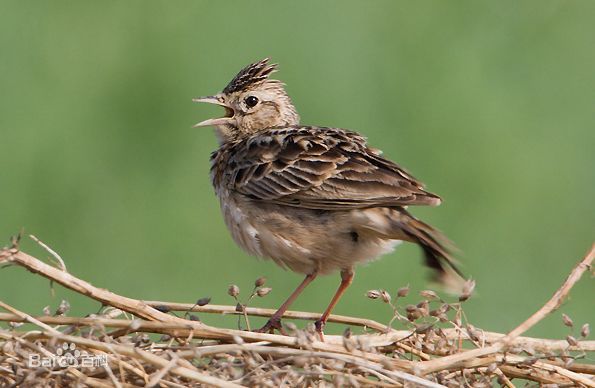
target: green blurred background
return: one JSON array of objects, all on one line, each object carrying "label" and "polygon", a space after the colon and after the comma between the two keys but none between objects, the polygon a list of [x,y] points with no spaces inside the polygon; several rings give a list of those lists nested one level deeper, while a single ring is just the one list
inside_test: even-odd
[{"label": "green blurred background", "polygon": [[[414,213],[443,230],[460,247],[464,271],[477,280],[478,296],[467,304],[468,319],[485,330],[510,330],[547,300],[579,258],[586,252],[595,238],[595,152],[595,3],[591,1],[458,1],[374,1],[280,2],[116,1],[3,1],[0,5],[0,235],[4,241],[21,229],[38,236],[62,255],[71,272],[97,285],[134,298],[192,302],[209,294],[217,304],[234,303],[226,293],[228,283],[237,283],[245,295],[257,276],[266,275],[273,292],[253,304],[276,308],[302,278],[244,254],[232,241],[224,225],[208,176],[210,152],[218,146],[211,129],[191,129],[192,124],[221,113],[218,108],[193,104],[190,98],[219,92],[242,66],[267,56],[281,65],[277,77],[284,81],[305,123],[356,129],[444,198],[442,207],[413,209]],[[383,259],[359,269],[355,282],[335,312],[389,321],[389,309],[380,302],[366,299],[363,293],[371,288],[394,290],[409,283],[416,292],[427,287],[427,274],[416,246],[403,246]],[[0,269],[0,299],[34,314],[68,297],[76,315],[96,311],[98,304],[58,288],[52,297],[47,281],[16,267]],[[595,318],[595,282],[584,278],[559,312],[530,332],[535,335],[559,336],[568,334],[559,317],[563,310],[580,324]],[[295,310],[323,311],[339,281],[338,275],[317,280],[294,305]],[[207,322],[234,326],[234,318],[200,316]],[[29,240],[22,248],[44,259],[48,255]]]}]

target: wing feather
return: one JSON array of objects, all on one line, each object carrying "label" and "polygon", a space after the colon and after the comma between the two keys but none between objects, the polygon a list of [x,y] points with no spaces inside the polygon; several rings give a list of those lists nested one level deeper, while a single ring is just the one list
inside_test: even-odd
[{"label": "wing feather", "polygon": [[441,198],[423,189],[423,184],[397,165],[381,156],[377,150],[368,147],[364,138],[355,133],[339,129],[314,127],[292,127],[267,131],[253,136],[246,140],[231,144],[213,155],[213,178],[216,185],[225,185],[230,189],[256,200],[305,208],[334,210],[415,205],[438,205]]}]

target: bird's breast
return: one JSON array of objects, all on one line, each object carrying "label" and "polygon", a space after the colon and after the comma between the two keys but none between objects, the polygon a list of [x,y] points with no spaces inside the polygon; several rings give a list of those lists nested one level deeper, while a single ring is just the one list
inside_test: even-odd
[{"label": "bird's breast", "polygon": [[356,264],[368,261],[392,250],[398,241],[383,238],[361,229],[354,211],[325,211],[274,205],[252,200],[228,190],[223,186],[216,188],[225,222],[235,242],[248,253],[252,255],[273,260],[276,264],[293,271],[306,274],[316,272],[323,274],[352,267]]}]

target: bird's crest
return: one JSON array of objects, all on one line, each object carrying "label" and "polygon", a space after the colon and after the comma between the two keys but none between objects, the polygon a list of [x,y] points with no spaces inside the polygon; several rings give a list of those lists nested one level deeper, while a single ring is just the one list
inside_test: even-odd
[{"label": "bird's crest", "polygon": [[262,60],[251,64],[242,69],[230,82],[222,92],[228,94],[244,90],[251,86],[261,83],[267,80],[268,76],[277,69],[277,64],[268,64],[269,58],[266,58]]}]

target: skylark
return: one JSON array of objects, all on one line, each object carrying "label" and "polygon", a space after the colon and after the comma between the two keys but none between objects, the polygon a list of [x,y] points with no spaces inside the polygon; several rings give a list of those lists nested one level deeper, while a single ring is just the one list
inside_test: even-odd
[{"label": "skylark", "polygon": [[322,330],[331,311],[352,281],[356,264],[368,262],[392,250],[401,240],[419,244],[425,255],[425,264],[434,269],[436,279],[451,285],[458,283],[461,277],[447,248],[447,241],[440,232],[411,215],[406,209],[410,205],[440,205],[440,197],[425,190],[423,184],[398,165],[382,157],[380,151],[368,146],[364,137],[355,132],[343,129],[300,125],[300,118],[281,82],[268,77],[278,67],[265,59],[243,68],[219,94],[193,100],[223,106],[226,116],[199,122],[195,127],[213,126],[220,146],[211,156],[211,177],[225,221],[235,242],[250,254],[272,260],[280,266],[305,275],[302,282],[260,331],[281,330],[280,318],[306,286],[319,275],[340,271],[341,283],[328,307],[316,323],[316,327],[322,338]]}]

